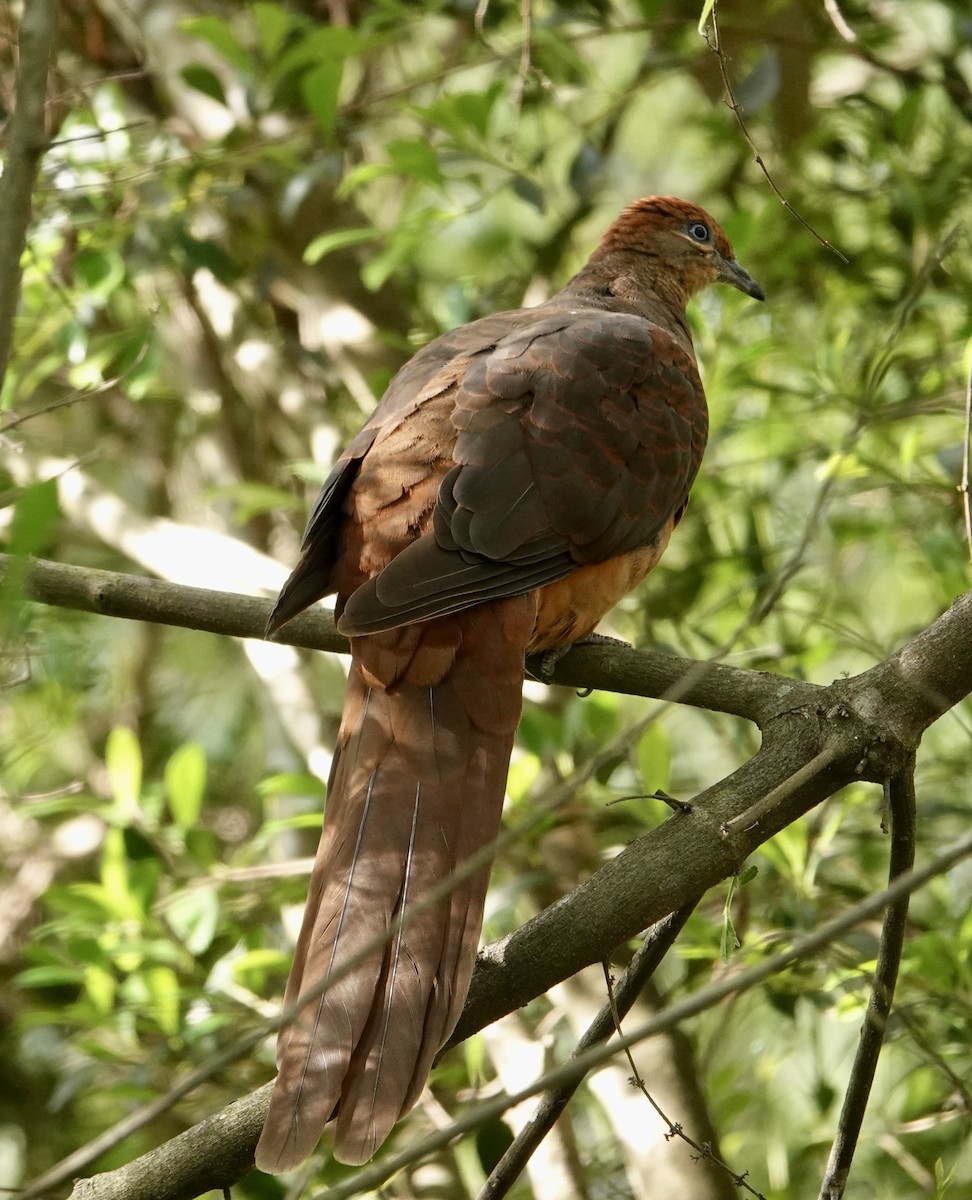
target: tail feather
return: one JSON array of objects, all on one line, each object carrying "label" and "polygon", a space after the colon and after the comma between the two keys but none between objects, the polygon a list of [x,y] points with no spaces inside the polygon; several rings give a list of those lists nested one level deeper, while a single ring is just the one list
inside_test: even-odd
[{"label": "tail feather", "polygon": [[[312,1151],[336,1107],[335,1157],[354,1165],[367,1160],[418,1098],[435,1055],[458,1020],[474,966],[488,875],[488,862],[463,877],[461,864],[496,838],[514,729],[519,715],[524,649],[532,628],[531,604],[518,598],[449,619],[454,625],[452,662],[443,673],[442,630],[434,631],[434,667],[411,645],[408,671],[385,688],[374,677],[374,664],[387,659],[387,645],[368,657],[372,638],[356,640],[338,752],[327,799],[326,818],[286,997],[288,1006],[309,997],[278,1039],[278,1078],[256,1159],[259,1168],[277,1173],[297,1164]],[[461,871],[450,893],[430,905],[428,896]]]}]

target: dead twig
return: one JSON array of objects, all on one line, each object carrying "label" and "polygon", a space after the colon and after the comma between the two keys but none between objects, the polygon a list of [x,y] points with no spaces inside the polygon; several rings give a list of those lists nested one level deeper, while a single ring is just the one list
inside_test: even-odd
[{"label": "dead twig", "polygon": [[718,17],[718,0],[714,1],[710,10],[711,38],[707,27],[704,32],[706,42],[717,56],[726,97],[725,102],[734,115],[741,131],[759,167],[773,192],[781,203],[808,231],[820,244],[832,252],[845,264],[849,261],[844,254],[818,232],[793,206],[775,182],[749,130],[742,113],[742,109],[735,96],[728,71],[728,60],[722,46]]},{"label": "dead twig", "polygon": [[[642,1093],[650,1105],[667,1127],[666,1140],[678,1138],[692,1148],[698,1160],[707,1159],[726,1172],[735,1186],[760,1200],[767,1200],[764,1194],[753,1188],[747,1181],[748,1172],[737,1173],[713,1151],[711,1145],[699,1142],[686,1132],[682,1124],[671,1119],[651,1094],[634,1061],[630,1046],[626,1046],[625,1054],[632,1073],[630,1082]],[[620,1037],[624,1035],[621,1026],[622,1013],[616,1002],[615,989],[609,972],[605,968],[605,978],[608,996],[616,1031]]]},{"label": "dead twig", "polygon": [[[571,1061],[591,1047],[607,1040],[618,1026],[620,1016],[629,1010],[684,926],[696,904],[689,904],[681,908],[652,927],[626,969],[615,993],[610,991],[610,1001],[603,1006],[577,1043]],[[509,1191],[542,1141],[551,1130],[583,1079],[579,1077],[544,1095],[531,1119],[522,1129],[494,1169],[476,1200],[501,1200]]]}]

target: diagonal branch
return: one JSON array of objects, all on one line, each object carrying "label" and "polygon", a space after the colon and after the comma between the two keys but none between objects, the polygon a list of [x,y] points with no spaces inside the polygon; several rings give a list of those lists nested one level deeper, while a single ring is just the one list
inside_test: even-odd
[{"label": "diagonal branch", "polygon": [[[910,895],[906,893],[888,906],[883,923],[877,962],[868,1005],[829,1160],[818,1200],[841,1200],[854,1156],[889,1017],[904,945]],[[904,770],[889,780],[887,786],[892,838],[889,869],[889,884],[914,867],[916,814],[913,760]]]},{"label": "diagonal branch", "polygon": [[[792,946],[739,973],[726,976],[658,1014],[622,1038],[594,1046],[551,1071],[518,1093],[496,1097],[469,1110],[453,1123],[394,1155],[387,1156],[328,1190],[326,1200],[349,1200],[381,1185],[397,1171],[444,1148],[456,1138],[502,1115],[506,1110],[546,1090],[563,1086],[591,1072],[618,1052],[677,1025],[725,999],[748,990],[841,937],[847,931],[949,869],[972,852],[972,834],[967,834],[924,866],[906,873],[883,891],[865,899],[797,941]],[[209,1153],[252,1162],[252,1152],[269,1098],[268,1085],[122,1168],[76,1183],[70,1200],[188,1200],[207,1189],[227,1188],[243,1175],[241,1168],[220,1178],[207,1169],[202,1187],[199,1160]],[[21,1196],[38,1194],[30,1189]]]},{"label": "diagonal branch", "polygon": [[[592,1046],[606,1042],[615,1030],[616,1024],[630,1009],[683,928],[695,905],[690,903],[653,926],[626,969],[614,992],[613,1003],[605,1003],[579,1041],[572,1056],[576,1057]],[[503,1200],[542,1141],[551,1130],[583,1080],[579,1077],[544,1095],[533,1116],[516,1137],[493,1170],[476,1200]]]},{"label": "diagonal branch", "polygon": [[[770,837],[851,780],[897,777],[906,770],[924,729],[972,690],[972,591],[959,598],[946,613],[879,666],[826,688],[744,670],[613,648],[579,647],[558,663],[557,678],[572,685],[593,683],[586,670],[602,671],[597,685],[608,688],[617,663],[636,661],[643,676],[633,691],[665,697],[674,685],[681,699],[751,716],[763,727],[764,743],[750,761],[696,798],[691,808],[637,840],[567,896],[480,957],[462,1020],[450,1044],[455,1044],[589,964],[604,960],[614,947],[697,898],[700,892],[738,869],[750,853]],[[63,603],[93,611],[202,627],[241,636],[258,636],[270,602],[34,562],[27,573],[27,593],[47,603]],[[296,644],[339,647],[330,617],[319,611],[297,619],[287,635]],[[239,1119],[257,1121],[266,1104],[267,1088],[240,1102]],[[239,1162],[245,1160],[255,1144],[245,1125]],[[228,1135],[226,1126],[214,1126],[222,1148]],[[13,559],[0,559],[0,572],[8,571]]]}]

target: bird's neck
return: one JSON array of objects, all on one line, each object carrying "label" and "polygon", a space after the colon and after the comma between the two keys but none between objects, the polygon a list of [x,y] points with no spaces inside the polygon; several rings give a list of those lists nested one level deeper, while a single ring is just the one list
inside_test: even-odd
[{"label": "bird's neck", "polygon": [[585,301],[596,307],[635,313],[670,330],[691,349],[691,335],[686,314],[687,294],[682,280],[659,260],[649,254],[616,252],[593,257],[570,282],[565,290],[574,297]]}]

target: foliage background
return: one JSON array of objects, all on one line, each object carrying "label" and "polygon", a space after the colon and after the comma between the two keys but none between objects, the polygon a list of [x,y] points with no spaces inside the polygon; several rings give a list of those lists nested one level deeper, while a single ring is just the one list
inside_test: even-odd
[{"label": "foliage background", "polygon": [[[725,101],[718,60],[697,31],[698,5],[654,0],[489,5],[480,34],[472,2],[65,2],[49,117],[55,142],[43,161],[13,362],[0,401],[0,533],[8,550],[230,590],[271,594],[295,558],[302,520],[335,449],[356,429],[403,358],[436,333],[489,311],[540,301],[571,275],[621,206],[640,194],[676,192],[711,207],[770,298],[764,308],[720,288],[692,312],[715,432],[692,506],[663,565],[610,622],[620,636],[704,659],[731,641],[731,661],[823,682],[879,661],[970,584],[959,484],[969,347],[972,22],[959,0],[724,3],[720,24],[737,97],[775,180],[799,213],[847,256],[832,255],[774,197]],[[341,692],[341,662],[321,655],[24,605],[2,594],[4,691],[0,715],[0,1014],[0,1184],[31,1178],[274,1010],[307,881],[288,864],[312,852]],[[693,1023],[675,1066],[700,1084],[726,1157],[774,1198],[815,1195],[860,1019],[877,931],[862,928],[813,962]],[[917,897],[895,1014],[854,1176],[857,1196],[971,1195],[972,871],[960,867]],[[638,792],[694,793],[752,753],[755,733],[735,719],[673,708],[564,810],[523,838],[495,870],[486,937],[510,930],[664,815]],[[733,896],[734,952],[719,892],[697,912],[660,984],[668,997],[760,956],[882,885],[887,863],[876,789],[862,784],[772,840],[754,860],[759,873]],[[654,1196],[666,1143],[645,1101],[600,1078],[579,1097],[545,1167],[520,1185],[519,1196]],[[595,977],[566,987],[449,1058],[399,1140],[568,1049],[600,987]],[[509,820],[643,713],[644,702],[599,693],[587,699],[531,685],[510,783]],[[968,705],[929,731],[919,758],[920,836],[926,854],[966,827],[970,782]],[[270,1044],[99,1162],[123,1162],[271,1076]],[[500,1125],[392,1184],[390,1196],[473,1195],[506,1131]],[[2,103],[10,106],[17,29],[14,9],[4,14]],[[240,1196],[284,1195],[281,1185],[252,1174]],[[341,1169],[322,1161],[314,1178],[324,1183]]]}]

